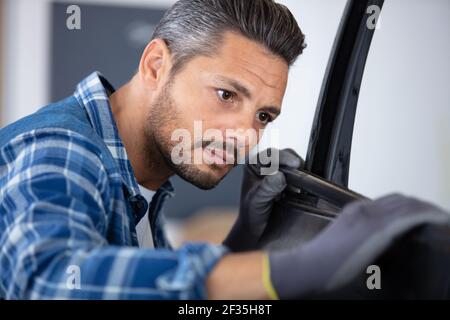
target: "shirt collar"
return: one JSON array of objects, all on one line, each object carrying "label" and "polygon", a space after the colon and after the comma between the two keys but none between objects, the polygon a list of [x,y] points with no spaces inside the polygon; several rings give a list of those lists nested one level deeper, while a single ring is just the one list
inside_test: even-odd
[{"label": "shirt collar", "polygon": [[[140,191],[130,162],[128,158],[126,150],[121,139],[113,116],[111,111],[111,107],[109,101],[109,96],[116,90],[100,72],[94,72],[80,82],[77,86],[74,96],[85,109],[91,124],[96,133],[101,137],[111,153],[121,174],[124,183],[130,196],[140,195]],[[173,190],[169,183],[164,185],[164,189]]]}]

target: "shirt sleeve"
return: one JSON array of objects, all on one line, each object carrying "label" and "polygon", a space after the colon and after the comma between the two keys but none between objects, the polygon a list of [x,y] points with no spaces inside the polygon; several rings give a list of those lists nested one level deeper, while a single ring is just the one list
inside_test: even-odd
[{"label": "shirt sleeve", "polygon": [[108,177],[95,146],[78,134],[69,132],[48,134],[44,132],[29,134],[17,139],[1,150],[0,177],[0,297],[12,299],[206,299],[205,279],[216,263],[227,251],[225,247],[203,243],[189,243],[177,250],[140,248],[110,245],[106,239],[108,220]]}]

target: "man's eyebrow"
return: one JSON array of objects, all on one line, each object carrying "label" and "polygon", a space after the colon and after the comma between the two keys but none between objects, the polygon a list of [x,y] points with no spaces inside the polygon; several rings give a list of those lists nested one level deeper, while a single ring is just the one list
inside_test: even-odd
[{"label": "man's eyebrow", "polygon": [[[219,76],[216,78],[220,81],[228,83],[235,90],[242,93],[246,98],[251,99],[251,94],[249,90],[242,84],[235,80],[224,76]],[[280,108],[273,106],[267,106],[260,108],[260,110],[274,114],[277,116],[281,113]]]},{"label": "man's eyebrow", "polygon": [[275,114],[277,117],[281,112],[282,111],[278,108],[273,106],[265,106],[267,107],[263,107],[258,110],[262,111]]},{"label": "man's eyebrow", "polygon": [[222,76],[218,76],[217,79],[220,81],[225,82],[231,86],[232,86],[234,90],[239,92],[243,94],[246,98],[251,99],[251,94],[248,88],[244,86],[244,85],[233,79],[226,77]]}]

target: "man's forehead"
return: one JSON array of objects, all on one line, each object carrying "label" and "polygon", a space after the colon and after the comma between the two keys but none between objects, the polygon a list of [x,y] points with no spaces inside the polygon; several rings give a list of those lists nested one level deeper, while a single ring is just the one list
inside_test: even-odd
[{"label": "man's forehead", "polygon": [[289,68],[287,64],[282,58],[275,55],[270,52],[262,45],[241,35],[231,32],[226,32],[223,37],[221,45],[218,49],[216,59],[221,60],[225,67],[232,69],[237,69],[251,77],[257,78],[255,80],[260,82],[265,86],[273,88],[283,88],[287,78]]}]

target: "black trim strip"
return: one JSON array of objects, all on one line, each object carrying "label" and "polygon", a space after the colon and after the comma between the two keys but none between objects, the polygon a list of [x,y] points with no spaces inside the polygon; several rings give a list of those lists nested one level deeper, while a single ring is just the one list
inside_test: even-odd
[{"label": "black trim strip", "polygon": [[341,186],[347,187],[348,183],[350,156],[354,122],[358,98],[364,69],[374,30],[367,27],[367,20],[369,16],[366,9],[372,5],[377,5],[381,10],[384,0],[348,0],[333,47],[319,98],[310,138],[305,166],[306,170]]}]

